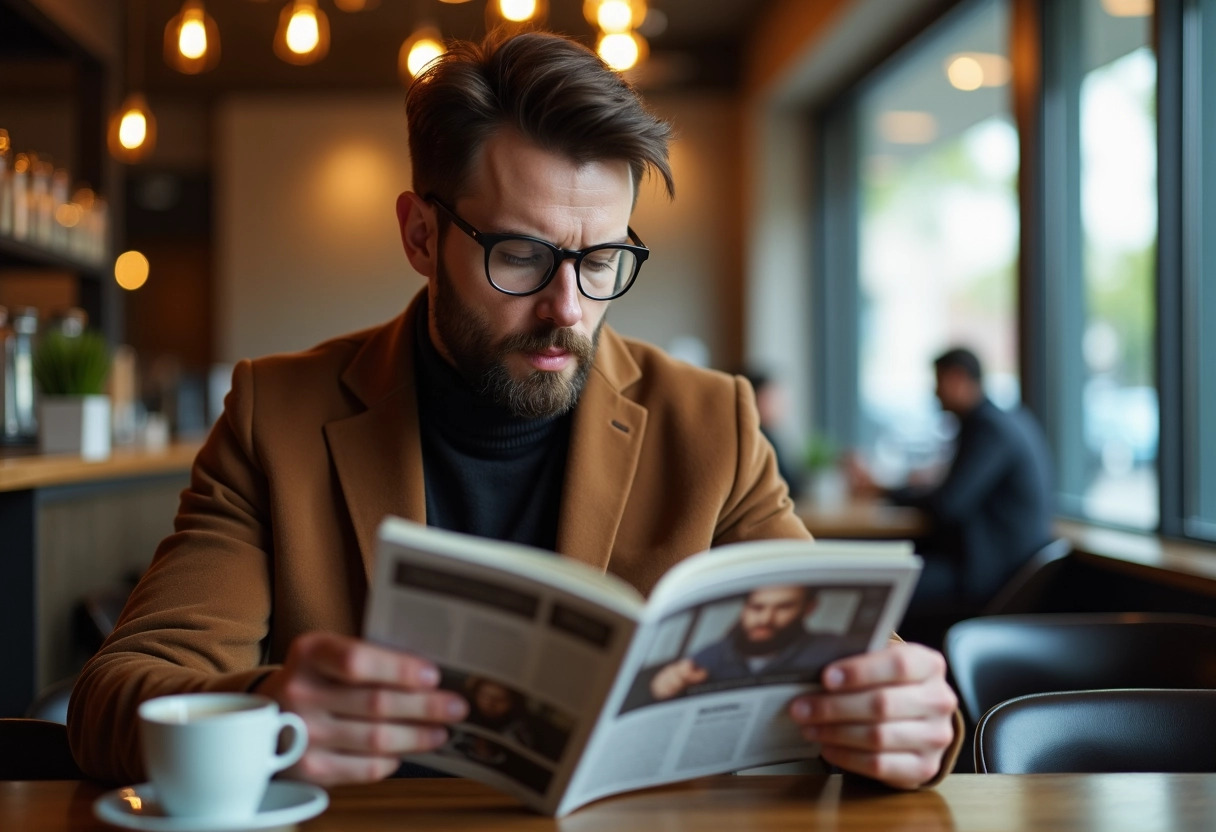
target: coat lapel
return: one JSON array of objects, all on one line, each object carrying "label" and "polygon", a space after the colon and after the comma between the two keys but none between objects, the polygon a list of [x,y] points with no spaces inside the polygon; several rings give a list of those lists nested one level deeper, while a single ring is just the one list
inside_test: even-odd
[{"label": "coat lapel", "polygon": [[620,391],[640,377],[640,371],[622,340],[606,326],[602,332],[594,366],[574,413],[559,520],[557,542],[558,552],[602,570],[607,568],[616,535],[630,492],[644,438],[647,416],[646,408],[622,396]]},{"label": "coat lapel", "polygon": [[425,523],[425,495],[414,374],[414,346],[417,297],[400,317],[371,336],[342,375],[343,385],[367,407],[359,413],[327,423],[324,430],[330,453],[354,528],[366,574],[370,578],[374,564],[377,527],[388,513]]}]

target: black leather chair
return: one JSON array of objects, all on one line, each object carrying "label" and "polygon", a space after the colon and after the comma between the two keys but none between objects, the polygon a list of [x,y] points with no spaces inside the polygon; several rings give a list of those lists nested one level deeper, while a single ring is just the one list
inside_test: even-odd
[{"label": "black leather chair", "polygon": [[1216,688],[1216,619],[1189,615],[1120,613],[1112,614],[1066,614],[980,617],[963,621],[949,628],[944,649],[966,718],[973,726],[991,706],[1025,694],[1107,688],[1166,688],[1189,689]]},{"label": "black leather chair", "polygon": [[1027,695],[1003,702],[987,712],[977,726],[975,746],[976,772],[1009,774],[1101,772],[1216,772],[1216,690],[1124,689],[1062,692]]},{"label": "black leather chair", "polygon": [[2,718],[0,722],[0,780],[40,780],[83,779],[84,776],[73,759],[69,746],[66,726],[60,723],[37,719],[13,718]]},{"label": "black leather chair", "polygon": [[1039,602],[1046,593],[1053,579],[1064,565],[1065,560],[1072,552],[1071,541],[1059,537],[1038,550],[1002,587],[999,591],[984,607],[982,615],[997,615],[1031,613],[1037,610]]}]

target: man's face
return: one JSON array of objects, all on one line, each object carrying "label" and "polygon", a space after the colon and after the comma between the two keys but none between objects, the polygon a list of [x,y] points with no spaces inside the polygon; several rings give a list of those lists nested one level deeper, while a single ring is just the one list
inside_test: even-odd
[{"label": "man's face", "polygon": [[798,626],[806,613],[807,600],[805,590],[797,586],[775,586],[755,590],[748,595],[740,619],[741,629],[748,644],[753,647],[759,647],[768,643],[782,641],[781,635]]},{"label": "man's face", "polygon": [[[591,365],[607,303],[586,298],[578,290],[573,260],[565,260],[544,290],[521,298],[501,293],[486,280],[483,248],[453,224],[447,225],[440,245],[437,273],[429,282],[430,334],[438,350],[472,384],[521,417],[558,415],[575,405]],[[481,232],[522,234],[543,239],[565,249],[581,249],[600,243],[624,241],[634,197],[629,165],[623,161],[578,163],[542,149],[507,128],[489,138],[474,161],[469,190],[451,208]]]},{"label": "man's face", "polygon": [[493,682],[483,681],[477,686],[473,704],[477,711],[489,720],[497,720],[506,717],[513,709],[514,701],[510,692],[505,688]]},{"label": "man's face", "polygon": [[960,415],[966,412],[976,394],[976,383],[961,369],[954,367],[947,367],[936,371],[936,386],[935,393],[944,411]]}]

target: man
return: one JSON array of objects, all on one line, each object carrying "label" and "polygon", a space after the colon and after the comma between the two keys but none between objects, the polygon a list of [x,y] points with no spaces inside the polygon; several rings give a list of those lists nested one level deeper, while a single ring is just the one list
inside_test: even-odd
[{"label": "man", "polygon": [[858,466],[852,473],[855,487],[862,492],[882,494],[895,503],[920,508],[930,516],[932,532],[919,546],[926,564],[909,609],[909,619],[943,609],[976,610],[989,600],[1021,564],[1051,539],[1051,462],[1046,440],[1039,425],[1026,410],[1006,412],[995,406],[984,394],[982,366],[974,353],[964,348],[953,348],[935,359],[936,393],[943,409],[957,416],[959,423],[957,446],[945,477],[936,485],[912,485],[888,490],[878,489],[866,471]]},{"label": "man", "polygon": [[805,630],[805,619],[814,611],[815,601],[804,586],[782,585],[754,589],[746,597],[737,622],[723,638],[706,646],[690,657],[673,661],[658,672],[649,686],[655,700],[666,700],[684,693],[689,687],[709,682],[752,679],[811,670],[819,671],[827,661],[841,654],[841,641],[833,636],[817,639]]},{"label": "man", "polygon": [[[388,512],[452,529],[533,543],[614,573],[646,593],[668,567],[703,548],[755,537],[805,537],[759,431],[754,403],[744,380],[691,368],[602,325],[609,301],[630,288],[648,252],[628,225],[641,176],[652,170],[672,189],[667,156],[668,127],[647,114],[635,92],[586,48],[557,36],[531,34],[482,45],[458,44],[415,80],[406,101],[415,190],[400,195],[396,208],[406,256],[428,285],[399,318],[381,327],[333,340],[305,353],[238,363],[225,410],[199,454],[175,524],[106,644],[81,673],[69,712],[69,730],[77,760],[93,776],[131,780],[141,775],[133,715],[140,700],[173,690],[256,690],[305,718],[310,749],[288,775],[323,784],[377,780],[395,772],[403,755],[438,748],[468,711],[462,696],[440,689],[434,664],[359,640],[377,524]],[[915,645],[899,644],[826,670],[827,693],[791,703],[791,713],[832,763],[904,788],[920,785],[948,769],[957,751],[954,705],[940,654]]]}]

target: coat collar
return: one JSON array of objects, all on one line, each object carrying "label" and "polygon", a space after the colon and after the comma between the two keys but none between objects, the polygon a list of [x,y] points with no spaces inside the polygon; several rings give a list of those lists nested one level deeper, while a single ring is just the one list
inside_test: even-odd
[{"label": "coat collar", "polygon": [[[323,430],[353,525],[367,576],[372,575],[376,546],[376,530],[388,513],[422,523],[426,522],[424,484],[417,401],[420,394],[415,385],[415,327],[424,292],[420,292],[399,317],[371,333],[341,376],[342,385],[363,407],[356,414],[326,423]],[[602,329],[595,362],[573,416],[557,536],[557,551],[601,570],[607,568],[615,538],[630,492],[646,428],[647,410],[623,394],[642,375],[625,342],[606,325]]]}]

